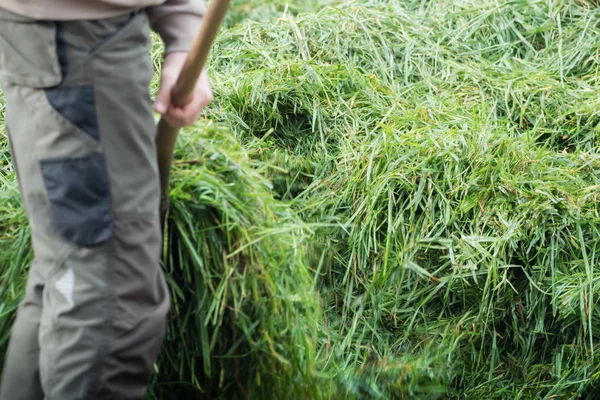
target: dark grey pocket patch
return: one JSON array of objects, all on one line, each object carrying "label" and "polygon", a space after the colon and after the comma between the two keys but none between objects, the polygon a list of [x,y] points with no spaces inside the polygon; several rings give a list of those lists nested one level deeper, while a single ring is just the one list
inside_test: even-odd
[{"label": "dark grey pocket patch", "polygon": [[46,95],[52,107],[56,110],[69,121],[96,140],[99,140],[98,126],[97,122],[94,89],[90,84],[85,86],[58,87],[45,90]]},{"label": "dark grey pocket patch", "polygon": [[42,160],[40,163],[45,185],[56,225],[63,236],[74,243],[83,246],[97,246],[107,241],[112,235],[112,217],[109,187],[104,156],[99,153],[94,153],[82,158]]}]

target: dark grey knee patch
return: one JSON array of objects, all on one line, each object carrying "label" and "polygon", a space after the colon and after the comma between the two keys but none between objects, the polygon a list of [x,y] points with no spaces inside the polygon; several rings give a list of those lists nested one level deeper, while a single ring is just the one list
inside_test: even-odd
[{"label": "dark grey knee patch", "polygon": [[59,87],[45,90],[46,95],[52,107],[56,110],[69,121],[96,140],[99,140],[98,126],[97,122],[94,89],[90,84],[83,86]]},{"label": "dark grey knee patch", "polygon": [[81,158],[42,160],[40,163],[45,185],[56,225],[63,236],[76,244],[83,246],[95,246],[106,242],[112,235],[112,217],[109,187],[104,155],[97,153],[93,153]]}]

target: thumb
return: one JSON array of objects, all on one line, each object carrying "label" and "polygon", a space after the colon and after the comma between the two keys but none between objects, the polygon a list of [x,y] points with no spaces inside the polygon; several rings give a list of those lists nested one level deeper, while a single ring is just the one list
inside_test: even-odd
[{"label": "thumb", "polygon": [[155,101],[154,108],[155,111],[163,115],[168,111],[171,105],[171,91],[175,85],[187,57],[187,53],[183,52],[173,52],[166,56],[162,66],[160,87]]},{"label": "thumb", "polygon": [[154,110],[160,114],[165,114],[169,108],[171,103],[171,92],[175,82],[175,79],[172,78],[170,73],[163,73],[161,77],[161,81],[158,93],[157,94],[154,105]]}]

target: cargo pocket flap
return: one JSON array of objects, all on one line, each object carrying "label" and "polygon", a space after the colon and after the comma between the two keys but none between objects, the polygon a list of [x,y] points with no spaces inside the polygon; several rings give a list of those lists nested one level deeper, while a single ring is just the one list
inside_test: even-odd
[{"label": "cargo pocket flap", "polygon": [[57,48],[57,28],[55,23],[49,22],[36,21],[13,14],[5,10],[0,10],[0,77],[3,82],[38,88],[44,88],[58,85],[62,79],[62,73]]}]

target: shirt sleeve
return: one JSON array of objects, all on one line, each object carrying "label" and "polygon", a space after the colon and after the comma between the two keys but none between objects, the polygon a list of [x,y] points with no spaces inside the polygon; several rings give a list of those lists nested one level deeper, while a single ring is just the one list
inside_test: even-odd
[{"label": "shirt sleeve", "polygon": [[152,29],[156,31],[161,37],[165,43],[166,49],[166,53],[180,51],[189,51],[192,45],[206,11],[206,7],[203,0],[167,0],[159,5],[148,7],[147,11]]}]

